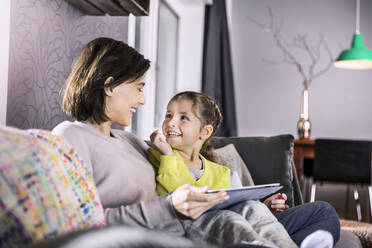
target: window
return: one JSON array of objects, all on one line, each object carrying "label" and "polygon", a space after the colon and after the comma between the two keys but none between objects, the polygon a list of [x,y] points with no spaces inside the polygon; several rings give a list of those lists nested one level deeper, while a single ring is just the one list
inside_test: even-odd
[{"label": "window", "polygon": [[155,109],[154,127],[161,127],[166,110],[166,106],[170,98],[176,93],[177,85],[177,63],[178,41],[178,33],[179,19],[177,15],[164,0],[159,0],[158,25],[157,50],[156,76]]}]

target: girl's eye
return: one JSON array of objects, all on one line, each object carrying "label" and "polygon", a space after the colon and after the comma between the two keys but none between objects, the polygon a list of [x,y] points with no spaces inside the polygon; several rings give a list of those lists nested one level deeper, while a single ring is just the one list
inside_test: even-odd
[{"label": "girl's eye", "polygon": [[165,118],[169,119],[170,118],[172,117],[171,114],[166,114]]},{"label": "girl's eye", "polygon": [[183,115],[182,117],[181,115],[181,120],[189,120],[189,118],[188,117]]}]

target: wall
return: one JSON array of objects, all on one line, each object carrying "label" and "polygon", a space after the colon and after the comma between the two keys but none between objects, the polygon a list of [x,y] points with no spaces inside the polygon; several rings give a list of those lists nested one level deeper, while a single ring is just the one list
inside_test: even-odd
[{"label": "wall", "polygon": [[[317,42],[319,33],[323,34],[335,58],[343,49],[349,48],[352,36],[355,30],[355,1],[345,0],[321,0],[305,1],[283,0],[279,1],[271,0],[233,0],[232,5],[232,28],[231,37],[238,120],[238,135],[256,136],[289,133],[297,137],[296,125],[299,118],[302,85],[300,75],[293,66],[282,63],[272,65],[265,62],[261,58],[270,60],[281,61],[284,55],[275,45],[271,36],[246,18],[250,16],[263,23],[269,23],[269,17],[266,6],[271,6],[275,16],[284,20],[282,31],[283,38],[287,43],[297,34],[306,34],[309,40],[313,45]],[[362,71],[356,71],[331,68],[327,73],[316,79],[310,87],[309,94],[309,112],[312,125],[312,137],[328,137],[366,139],[372,139],[372,100],[370,96],[372,91],[372,70]],[[370,27],[372,23],[372,1],[366,0],[361,0],[361,32],[364,37],[366,47],[372,48],[372,31]],[[299,54],[299,61],[306,61],[306,58]]]},{"label": "wall", "polygon": [[87,42],[97,37],[105,36],[120,40],[127,41],[128,23],[128,17],[114,17],[106,16],[102,17],[86,16],[62,0],[13,0],[11,4],[10,47],[8,89],[7,110],[7,125],[23,128],[36,128],[51,129],[58,123],[66,118],[60,107],[60,97],[59,92],[70,70],[73,59]]},{"label": "wall", "polygon": [[0,125],[6,125],[6,114],[7,100],[8,72],[9,50],[9,40],[10,18],[10,0],[2,0],[0,3],[0,21],[1,25],[0,34],[1,39],[0,40],[0,55],[1,53],[0,62]]},{"label": "wall", "polygon": [[167,1],[178,14],[180,18],[179,39],[179,60],[178,67],[177,90],[180,91],[188,90],[201,91],[201,81],[202,65],[203,45],[204,23],[204,15],[205,5],[204,1],[176,0]]},{"label": "wall", "polygon": [[[177,81],[176,92],[188,90],[200,91],[201,87],[202,58],[203,44],[204,20],[204,13],[205,1],[201,0],[165,0],[169,5],[177,14],[179,18],[177,70]],[[151,133],[156,128],[160,128],[154,126],[154,118],[156,95],[155,97],[156,66],[157,30],[158,0],[152,0],[150,3],[150,16],[142,20],[140,35],[141,39],[139,50],[148,58],[152,61],[152,66],[146,75],[147,79],[147,83],[144,90],[146,97],[147,103],[137,111],[138,120],[136,134],[142,138],[147,139]]]}]

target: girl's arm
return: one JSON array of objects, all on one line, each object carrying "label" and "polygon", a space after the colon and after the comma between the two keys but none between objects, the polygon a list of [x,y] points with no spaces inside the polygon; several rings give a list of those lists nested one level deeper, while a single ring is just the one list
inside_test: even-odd
[{"label": "girl's arm", "polygon": [[165,137],[159,130],[155,130],[150,136],[151,143],[153,148],[160,152],[161,154],[166,155],[173,155],[173,151],[171,147],[167,142]]},{"label": "girl's arm", "polygon": [[183,177],[179,162],[174,154],[172,149],[170,145],[166,142],[166,138],[162,133],[157,130],[151,134],[150,139],[153,147],[149,149],[147,153],[147,157],[155,169],[157,185],[156,188],[157,193],[160,195],[173,192],[177,188],[183,185],[188,183]]},{"label": "girl's arm", "polygon": [[188,183],[183,175],[178,159],[175,155],[163,155],[157,150],[151,147],[147,152],[147,157],[150,162],[154,167],[156,176],[156,184],[157,182],[156,190],[159,195],[163,195],[164,194],[173,192],[178,187]]},{"label": "girl's arm", "polygon": [[285,203],[287,199],[287,198],[286,194],[282,193],[278,193],[271,196],[264,200],[264,203],[274,214],[278,212],[281,212],[289,208],[290,207],[286,204]]}]

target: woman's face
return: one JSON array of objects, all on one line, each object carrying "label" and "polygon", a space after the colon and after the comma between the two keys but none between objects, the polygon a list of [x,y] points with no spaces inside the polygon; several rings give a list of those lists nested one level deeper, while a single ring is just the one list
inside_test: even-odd
[{"label": "woman's face", "polygon": [[114,123],[124,126],[129,126],[131,118],[136,111],[139,106],[145,104],[145,97],[143,93],[143,88],[145,85],[145,74],[136,80],[132,82],[125,82],[112,89],[113,90],[107,89],[106,92],[106,114],[110,119]]}]

